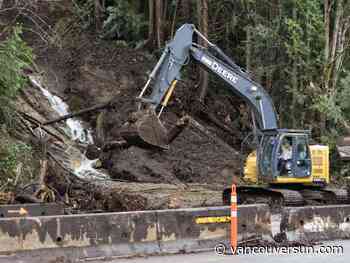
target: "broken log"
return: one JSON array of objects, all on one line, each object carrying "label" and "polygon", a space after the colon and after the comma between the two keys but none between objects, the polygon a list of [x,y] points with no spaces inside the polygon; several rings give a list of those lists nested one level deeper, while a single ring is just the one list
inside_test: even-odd
[{"label": "broken log", "polygon": [[186,208],[193,207],[215,206],[222,205],[222,191],[218,190],[211,190],[204,186],[198,185],[188,185],[185,189],[171,184],[134,183],[132,182],[114,182],[110,181],[99,184],[98,182],[88,184],[84,184],[79,187],[79,182],[73,185],[76,189],[72,191],[74,199],[78,201],[79,207],[78,209],[82,211],[87,210],[101,210],[110,212],[123,211],[150,210],[161,209]]},{"label": "broken log", "polygon": [[[56,139],[61,142],[64,142],[64,140],[57,135],[52,132],[46,128],[42,126],[43,124],[38,120],[32,116],[26,113],[19,111],[17,111],[24,119],[31,123],[34,127],[34,128],[39,127],[48,134]],[[31,130],[30,130],[31,132],[33,131]],[[31,129],[33,129],[32,127]],[[33,133],[32,135],[34,135]]]},{"label": "broken log", "polygon": [[233,136],[236,136],[236,132],[230,127],[219,120],[217,119],[215,115],[209,112],[205,111],[201,111],[209,120],[210,121],[214,123],[217,127],[223,130]]},{"label": "broken log", "polygon": [[109,102],[91,107],[72,113],[62,116],[57,118],[43,123],[42,125],[49,125],[65,120],[82,115],[90,112],[99,110],[107,108],[111,106],[111,102],[109,100]]},{"label": "broken log", "polygon": [[119,140],[117,141],[109,141],[104,144],[102,148],[102,152],[103,150],[104,152],[116,149],[122,149],[127,147],[130,146],[128,142],[124,140]]},{"label": "broken log", "polygon": [[168,132],[168,142],[169,144],[175,140],[189,124],[190,120],[190,116],[186,116],[188,115],[185,116],[181,118],[177,121],[175,126]]},{"label": "broken log", "polygon": [[232,147],[215,135],[213,134],[207,129],[194,119],[192,117],[190,120],[190,126],[196,129],[201,132],[209,138],[211,139],[227,150],[234,155],[237,155],[238,153]]}]

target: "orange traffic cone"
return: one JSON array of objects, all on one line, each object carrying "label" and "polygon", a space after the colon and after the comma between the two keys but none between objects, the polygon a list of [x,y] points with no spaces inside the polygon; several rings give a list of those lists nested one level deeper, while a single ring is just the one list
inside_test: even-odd
[{"label": "orange traffic cone", "polygon": [[238,233],[237,206],[237,200],[236,185],[233,184],[232,186],[231,197],[231,248],[234,254],[236,250],[238,242]]}]

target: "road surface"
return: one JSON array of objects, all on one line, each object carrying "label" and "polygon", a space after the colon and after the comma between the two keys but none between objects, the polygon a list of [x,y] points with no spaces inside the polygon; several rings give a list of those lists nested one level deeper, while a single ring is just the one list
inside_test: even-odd
[{"label": "road surface", "polygon": [[[282,249],[280,254],[273,253],[266,255],[238,255],[233,256],[229,255],[223,256],[216,255],[215,252],[208,252],[188,254],[183,254],[147,257],[143,257],[124,259],[117,259],[110,261],[104,261],[102,262],[115,263],[165,263],[169,262],[174,263],[224,263],[240,262],[251,263],[288,263],[297,260],[304,263],[320,263],[324,262],[331,263],[348,263],[350,256],[350,240],[345,241],[339,240],[341,241],[335,241],[324,243],[319,246],[315,246],[314,254],[310,254],[290,253],[286,252],[286,248]],[[330,253],[322,254],[321,251],[325,250]],[[99,263],[103,261],[97,261],[93,263]],[[304,250],[308,248],[300,248]]]}]

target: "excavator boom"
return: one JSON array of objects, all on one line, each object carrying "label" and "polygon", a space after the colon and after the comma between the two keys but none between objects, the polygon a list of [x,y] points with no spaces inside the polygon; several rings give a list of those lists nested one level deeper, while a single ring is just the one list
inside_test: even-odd
[{"label": "excavator boom", "polygon": [[[168,148],[168,138],[166,130],[159,120],[159,117],[166,106],[175,87],[177,81],[181,79],[181,69],[190,62],[191,58],[211,72],[225,81],[233,92],[245,100],[252,108],[258,124],[261,130],[269,130],[277,128],[277,115],[270,97],[260,85],[256,83],[236,64],[215,45],[209,41],[191,24],[185,24],[177,30],[174,38],[168,43],[163,52],[161,57],[152,72],[148,81],[138,97],[139,102],[148,106],[146,110],[137,115],[142,116],[133,122],[126,125],[121,134],[128,141],[133,144],[154,146],[159,147],[164,149]],[[216,57],[207,49],[200,46],[193,41],[194,33],[206,40],[209,44],[210,48],[219,54],[220,58]],[[146,90],[152,83],[152,93],[147,97],[145,97]],[[138,108],[142,109],[142,105]]]},{"label": "excavator boom", "polygon": [[261,130],[277,129],[277,115],[270,97],[268,93],[257,83],[252,80],[245,71],[236,64],[215,45],[210,42],[206,39],[210,44],[210,48],[220,55],[216,56],[211,51],[200,46],[193,41],[194,33],[203,38],[203,37],[195,28],[193,24],[185,24],[178,29],[173,40],[167,45],[161,57],[151,75],[149,80],[154,80],[154,84],[152,88],[152,92],[148,99],[143,97],[145,90],[150,82],[146,85],[138,98],[144,102],[152,104],[152,107],[155,109],[159,106],[171,87],[173,82],[181,79],[181,69],[190,62],[191,58],[198,63],[206,68],[210,72],[224,80],[235,94],[244,99],[253,109]]}]

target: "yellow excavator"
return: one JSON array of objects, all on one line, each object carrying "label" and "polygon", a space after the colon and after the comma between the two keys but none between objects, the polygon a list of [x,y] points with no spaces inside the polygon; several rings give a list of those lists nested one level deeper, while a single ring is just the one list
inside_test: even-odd
[{"label": "yellow excavator", "polygon": [[[348,194],[346,190],[329,188],[330,177],[329,172],[329,147],[322,145],[309,145],[310,131],[279,128],[277,114],[271,98],[261,85],[252,80],[249,75],[230,58],[218,47],[206,38],[191,24],[185,24],[177,30],[174,38],[167,44],[158,62],[151,73],[147,82],[137,98],[139,107],[133,121],[127,124],[122,135],[129,143],[143,146],[158,147],[164,149],[168,149],[169,135],[159,119],[171,96],[180,77],[181,70],[192,59],[225,82],[232,92],[244,100],[252,109],[253,133],[257,148],[251,152],[244,162],[244,179],[251,183],[237,188],[240,203],[260,202],[289,205],[301,205],[312,202],[327,203],[348,203]],[[194,42],[194,35],[202,39],[208,44],[208,49]],[[230,189],[226,189],[223,194],[223,199],[225,203],[229,202]],[[146,98],[147,88],[152,87],[150,94]]]}]

